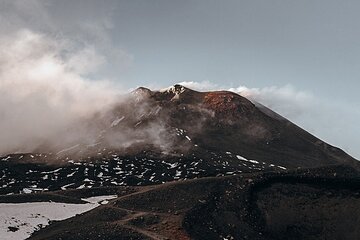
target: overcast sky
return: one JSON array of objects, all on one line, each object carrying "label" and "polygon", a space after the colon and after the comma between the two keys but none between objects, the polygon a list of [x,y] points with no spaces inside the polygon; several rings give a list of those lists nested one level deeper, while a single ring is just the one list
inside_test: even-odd
[{"label": "overcast sky", "polygon": [[[282,114],[302,127],[331,144],[338,146],[360,159],[360,128],[358,124],[360,120],[360,35],[360,2],[355,0],[307,0],[297,1],[275,0],[228,0],[224,1],[202,0],[181,0],[177,1],[161,0],[124,1],[114,0],[99,1],[95,0],[22,0],[0,0],[0,36],[3,50],[11,42],[31,36],[41,36],[41,43],[46,42],[49,48],[57,48],[52,53],[63,60],[60,65],[67,65],[65,70],[82,77],[84,81],[98,81],[107,80],[122,90],[142,86],[156,88],[165,87],[179,82],[183,82],[198,89],[230,89],[252,97]],[[3,57],[0,61],[0,71],[6,72],[9,67],[3,63],[9,61]],[[30,62],[34,52],[25,56]],[[44,53],[43,48],[34,55]],[[48,56],[52,50],[46,49]],[[5,73],[0,81],[4,81]],[[32,84],[30,80],[24,84]]]}]

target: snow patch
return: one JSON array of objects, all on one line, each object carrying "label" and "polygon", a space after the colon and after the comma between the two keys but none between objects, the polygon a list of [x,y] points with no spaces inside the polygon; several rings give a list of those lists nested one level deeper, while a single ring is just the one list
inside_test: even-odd
[{"label": "snow patch", "polygon": [[95,204],[98,203],[103,203],[104,201],[114,199],[118,197],[117,195],[105,195],[103,196],[97,196],[86,198],[82,198],[82,200],[87,202]]},{"label": "snow patch", "polygon": [[255,164],[259,164],[259,162],[255,160],[251,160],[247,159],[246,158],[239,155],[236,155],[236,157],[240,160],[249,162]]},{"label": "snow patch", "polygon": [[246,158],[239,155],[236,155],[236,156],[239,160],[248,161]]},{"label": "snow patch", "polygon": [[276,166],[281,169],[286,170],[286,168],[282,166]]},{"label": "snow patch", "polygon": [[111,123],[111,127],[114,127],[118,125],[125,117],[123,115],[121,118],[117,118]]},{"label": "snow patch", "polygon": [[58,155],[64,152],[66,152],[74,149],[80,146],[78,145],[80,144],[77,144],[73,146],[62,150],[56,153],[56,155]]},{"label": "snow patch", "polygon": [[111,195],[109,196],[100,196],[88,198],[83,198],[89,203],[83,204],[70,204],[66,203],[44,202],[20,203],[0,203],[0,239],[13,240],[20,240],[29,238],[33,232],[49,224],[49,221],[60,220],[64,220],[93,209],[97,207],[101,204],[107,204],[109,199],[117,198],[117,195]]},{"label": "snow patch", "polygon": [[[5,157],[7,158],[2,158],[1,161],[7,161],[12,157],[10,156]],[[20,158],[19,157],[19,159],[20,159]]]},{"label": "snow patch", "polygon": [[167,92],[176,94],[180,94],[184,92],[185,90],[185,88],[184,87],[179,85],[174,85],[176,86],[171,86],[167,88],[161,89],[160,92]]}]

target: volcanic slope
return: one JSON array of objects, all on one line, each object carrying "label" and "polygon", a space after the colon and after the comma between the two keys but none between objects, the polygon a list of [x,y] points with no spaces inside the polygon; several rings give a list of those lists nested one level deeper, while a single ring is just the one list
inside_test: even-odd
[{"label": "volcanic slope", "polygon": [[322,141],[263,106],[254,103],[235,93],[226,91],[206,92],[198,92],[179,85],[175,85],[169,88],[158,91],[152,91],[146,88],[138,88],[127,96],[127,101],[114,106],[107,112],[88,120],[86,124],[94,129],[96,138],[91,139],[87,142],[75,142],[65,148],[60,149],[44,144],[33,153],[20,153],[7,155],[0,157],[0,194],[35,192],[123,185],[138,186],[158,184],[175,180],[268,171],[285,171],[291,169],[343,164],[358,168],[358,162],[341,150]]},{"label": "volcanic slope", "polygon": [[[167,183],[161,185],[138,187],[131,189],[123,189],[124,187],[116,187],[124,192],[118,198],[93,210],[60,222],[54,222],[47,227],[33,234],[30,239],[38,240],[47,239],[101,239],[105,240],[126,239],[210,239],[244,239],[265,240],[298,239],[346,239],[350,240],[359,239],[360,180],[358,171],[346,166],[335,166],[306,170],[299,170],[280,173],[271,172],[242,174],[234,176],[212,177]],[[82,196],[85,192],[78,190],[69,190],[55,193],[58,195],[65,194],[74,198]],[[40,193],[32,196],[40,198],[44,194]],[[102,189],[92,189],[100,193]]]}]

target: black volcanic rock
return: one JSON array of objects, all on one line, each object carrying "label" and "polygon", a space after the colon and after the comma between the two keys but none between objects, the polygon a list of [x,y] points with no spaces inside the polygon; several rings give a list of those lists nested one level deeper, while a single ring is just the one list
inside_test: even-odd
[{"label": "black volcanic rock", "polygon": [[[179,239],[183,240],[194,239],[234,239],[241,240],[252,239],[256,240],[307,239],[341,239],[354,240],[359,238],[359,222],[358,218],[360,203],[359,173],[354,172],[351,168],[344,166],[304,170],[300,170],[284,173],[258,173],[221,177],[214,177],[167,183],[160,185],[123,190],[118,199],[112,200],[109,204],[101,206],[91,211],[63,221],[56,222],[34,234],[30,239],[38,240],[43,239],[98,239],[98,235],[92,235],[99,231],[102,239],[160,239]],[[78,190],[78,199],[83,196],[84,192]],[[76,190],[71,190],[71,196],[76,197]],[[99,191],[107,189],[95,189]]]}]

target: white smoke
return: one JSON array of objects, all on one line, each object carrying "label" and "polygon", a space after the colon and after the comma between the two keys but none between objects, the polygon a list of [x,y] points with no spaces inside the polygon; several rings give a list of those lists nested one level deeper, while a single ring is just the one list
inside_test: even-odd
[{"label": "white smoke", "polygon": [[108,107],[117,99],[118,91],[107,81],[96,81],[87,79],[83,76],[95,70],[104,62],[104,57],[98,54],[91,45],[74,52],[68,52],[71,43],[64,40],[53,39],[49,36],[24,29],[0,38],[0,153],[12,151],[29,151],[41,144],[52,139],[69,128],[74,123]]},{"label": "white smoke", "polygon": [[111,16],[111,4],[107,5],[104,11],[94,8],[88,8],[96,12],[97,18],[91,11],[87,13],[87,17],[70,11],[59,13],[62,5],[52,1],[32,0],[25,1],[21,0],[6,1],[0,0],[0,154],[11,152],[36,150],[38,146],[60,144],[64,145],[81,140],[91,139],[98,129],[91,129],[85,126],[95,113],[100,114],[110,108],[112,104],[119,101],[120,87],[112,81],[103,78],[110,75],[104,73],[109,65],[116,66],[117,70],[127,69],[132,64],[132,57],[112,42],[109,34],[112,27]]},{"label": "white smoke", "polygon": [[286,117],[293,119],[295,119],[306,113],[314,102],[316,101],[313,95],[304,91],[300,91],[296,89],[290,85],[284,85],[286,86],[278,87],[274,86],[261,88],[250,88],[243,86],[227,89],[230,91],[238,93],[243,96],[251,100],[254,100],[265,105],[271,109],[280,113]]},{"label": "white smoke", "polygon": [[183,81],[185,82],[180,82],[179,84],[191,89],[199,91],[207,91],[218,90],[221,88],[216,84],[212,83],[209,81],[196,82],[194,81]]}]

